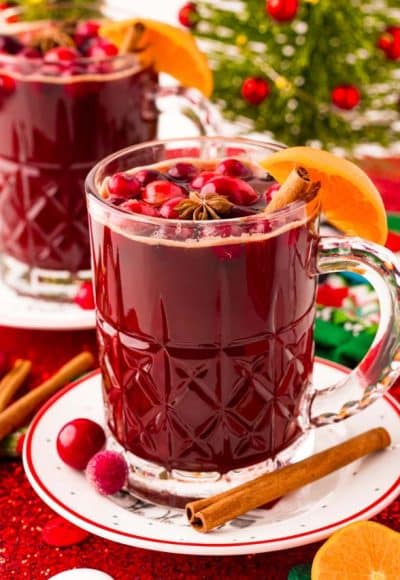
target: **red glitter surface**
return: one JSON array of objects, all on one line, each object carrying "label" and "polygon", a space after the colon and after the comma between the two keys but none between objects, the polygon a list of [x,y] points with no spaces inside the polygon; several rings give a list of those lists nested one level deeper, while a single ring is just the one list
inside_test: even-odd
[{"label": "red glitter surface", "polygon": [[[42,540],[42,528],[55,515],[37,496],[28,482],[19,461],[2,460],[0,464],[0,580],[25,579],[38,580],[75,567],[85,567],[99,569],[111,575],[116,580],[147,580],[158,579],[191,580],[216,578],[286,580],[289,570],[297,564],[310,562],[318,547],[318,543],[286,551],[246,556],[216,557],[173,555],[124,546],[91,535],[82,544],[61,548],[49,546]],[[83,349],[88,349],[95,353],[95,332],[58,333],[0,328],[0,351],[5,351],[12,357],[23,357],[32,360],[34,368],[31,384],[32,388],[55,371],[58,367]],[[400,497],[374,519],[400,532]],[[393,388],[392,393],[400,400],[400,385]]]}]

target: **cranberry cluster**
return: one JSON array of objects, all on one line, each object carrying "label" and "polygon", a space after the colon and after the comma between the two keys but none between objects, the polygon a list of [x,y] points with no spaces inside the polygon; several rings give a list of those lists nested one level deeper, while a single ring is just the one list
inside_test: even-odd
[{"label": "cranberry cluster", "polygon": [[230,213],[220,217],[231,218],[252,215],[264,208],[268,200],[270,187],[268,183],[272,179],[267,175],[260,177],[254,175],[253,171],[249,166],[234,158],[228,158],[218,163],[212,168],[208,162],[206,170],[186,161],[180,161],[162,168],[141,169],[134,173],[117,173],[109,177],[104,187],[103,196],[111,203],[129,212],[150,216],[173,219],[181,219],[177,208],[182,201],[188,198],[190,192],[196,192],[200,198],[206,198],[210,196],[224,196],[233,204]]},{"label": "cranberry cluster", "polygon": [[44,74],[81,74],[90,72],[95,73],[110,72],[109,68],[99,67],[94,64],[82,64],[82,58],[103,61],[118,54],[118,47],[99,34],[100,24],[94,21],[81,21],[67,31],[60,25],[52,24],[47,28],[40,32],[27,33],[21,37],[6,35],[0,35],[0,54],[17,56],[41,65],[40,72]]}]

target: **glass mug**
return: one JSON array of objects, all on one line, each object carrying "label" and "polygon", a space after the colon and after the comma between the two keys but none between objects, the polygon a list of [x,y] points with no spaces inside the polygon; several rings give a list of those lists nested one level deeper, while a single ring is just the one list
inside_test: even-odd
[{"label": "glass mug", "polygon": [[[274,213],[209,222],[170,220],[127,213],[100,197],[102,180],[115,172],[182,157],[209,161],[232,155],[257,163],[281,147],[275,144],[236,139],[205,137],[193,139],[158,141],[126,149],[103,160],[90,173],[86,182],[96,303],[98,337],[104,399],[111,444],[122,446],[131,468],[129,485],[135,494],[156,502],[182,507],[188,499],[214,494],[310,452],[309,436],[318,425],[339,421],[371,404],[398,376],[391,362],[399,340],[398,275],[394,257],[387,249],[355,237],[319,237],[319,202],[298,202]],[[359,366],[339,384],[318,392],[311,384],[314,354],[313,332],[318,274],[339,271],[356,271],[368,277],[378,293],[381,310],[380,325],[371,348]],[[230,237],[226,239],[226,226],[232,227]]]},{"label": "glass mug", "polygon": [[[77,282],[90,277],[90,253],[84,185],[85,177],[94,164],[107,155],[126,146],[156,138],[159,109],[187,115],[197,126],[195,131],[204,134],[212,132],[214,118],[209,103],[195,90],[181,88],[159,88],[157,75],[151,65],[142,65],[134,54],[99,59],[79,58],[72,67],[61,72],[55,65],[44,64],[41,59],[30,59],[2,54],[0,60],[0,246],[3,255],[3,275],[5,282],[20,293],[68,300],[75,296]],[[0,26],[0,33],[13,34],[27,27],[40,28],[46,24],[40,23],[13,23]],[[56,7],[58,19],[69,8]],[[85,18],[91,16],[86,8]]]}]

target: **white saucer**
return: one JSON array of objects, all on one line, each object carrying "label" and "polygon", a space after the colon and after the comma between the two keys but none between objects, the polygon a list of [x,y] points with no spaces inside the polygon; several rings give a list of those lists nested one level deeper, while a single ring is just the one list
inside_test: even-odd
[{"label": "white saucer", "polygon": [[[345,468],[282,499],[271,509],[253,511],[208,534],[200,534],[189,527],[182,511],[152,505],[122,493],[117,497],[107,498],[96,493],[81,474],[63,464],[56,454],[55,437],[63,424],[79,415],[103,422],[100,371],[96,371],[84,379],[67,387],[47,403],[35,418],[25,439],[24,464],[28,479],[39,496],[55,511],[78,526],[106,539],[137,547],[176,553],[204,555],[228,555],[275,551],[294,547],[323,539],[342,526],[351,522],[372,517],[394,500],[400,491],[399,467],[400,463],[400,405],[389,396],[375,403],[357,415],[340,424],[322,427],[316,431],[316,451],[320,450],[374,426],[383,426],[391,433],[393,445],[385,451],[358,461]],[[341,378],[348,371],[327,361],[317,360],[315,366],[315,382],[322,388]]]},{"label": "white saucer", "polygon": [[0,279],[0,326],[7,326],[17,328],[37,329],[46,330],[77,330],[90,329],[95,327],[95,314],[94,310],[85,310],[73,303],[66,303],[47,300],[36,299],[19,295],[7,286]]}]

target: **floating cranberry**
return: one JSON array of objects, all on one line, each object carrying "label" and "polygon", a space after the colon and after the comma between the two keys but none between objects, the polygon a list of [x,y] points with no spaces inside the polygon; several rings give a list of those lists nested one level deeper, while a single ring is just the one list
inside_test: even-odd
[{"label": "floating cranberry", "polygon": [[74,302],[81,308],[85,310],[93,310],[95,307],[95,303],[92,283],[89,281],[85,281],[80,284],[77,293],[74,298]]},{"label": "floating cranberry", "polygon": [[4,74],[0,74],[0,94],[3,95],[9,95],[13,93],[16,87],[16,82],[14,78],[8,75]]},{"label": "floating cranberry", "polygon": [[24,47],[19,54],[19,56],[20,56],[27,59],[36,59],[41,58],[42,54],[39,50],[33,47]]},{"label": "floating cranberry", "polygon": [[157,208],[143,201],[135,200],[137,199],[134,199],[123,202],[119,207],[124,210],[139,214],[146,215],[152,217],[159,217],[160,213]]},{"label": "floating cranberry", "polygon": [[128,467],[126,461],[122,455],[116,451],[106,450],[98,453],[92,457],[87,466],[86,472],[86,476],[88,480],[101,495],[109,495],[114,494],[121,490],[125,484],[128,476]]},{"label": "floating cranberry", "polygon": [[240,179],[226,176],[219,176],[211,179],[201,190],[201,195],[214,194],[224,195],[233,203],[239,205],[251,205],[258,201],[259,197],[258,193],[246,182]]},{"label": "floating cranberry", "polygon": [[248,166],[247,166],[240,161],[236,159],[230,158],[232,159],[226,159],[219,164],[216,168],[216,172],[225,176],[238,177],[242,178],[251,176],[252,173]]},{"label": "floating cranberry", "polygon": [[182,196],[183,192],[181,188],[177,185],[167,181],[157,180],[152,182],[147,185],[142,193],[142,199],[148,203],[158,207],[168,200],[177,197]]},{"label": "floating cranberry", "polygon": [[190,184],[193,189],[197,189],[199,190],[211,179],[217,176],[217,173],[216,173],[212,171],[203,171],[194,178]]},{"label": "floating cranberry", "polygon": [[126,199],[136,198],[140,194],[141,186],[140,182],[134,175],[126,173],[117,173],[109,178],[108,183],[108,189],[109,193],[118,197],[122,197]]},{"label": "floating cranberry", "polygon": [[71,47],[57,47],[50,49],[45,55],[43,60],[47,63],[52,63],[64,65],[68,65],[76,60],[79,56],[77,50]]},{"label": "floating cranberry", "polygon": [[77,44],[79,44],[84,40],[85,40],[97,37],[99,33],[100,24],[97,22],[88,20],[90,21],[86,21],[78,23],[75,33],[75,40]]},{"label": "floating cranberry", "polygon": [[105,446],[105,434],[103,429],[98,423],[86,418],[77,418],[65,424],[57,435],[56,445],[58,454],[62,461],[71,467],[80,470],[85,469],[90,459]]},{"label": "floating cranberry", "polygon": [[117,56],[119,51],[118,47],[114,44],[102,38],[98,37],[93,40],[90,44],[87,51],[87,56],[94,58],[105,58]]},{"label": "floating cranberry", "polygon": [[153,181],[158,180],[162,180],[164,175],[159,172],[160,171],[145,169],[143,169],[138,171],[134,174],[142,186],[145,186]]},{"label": "floating cranberry", "polygon": [[172,198],[167,201],[161,206],[160,211],[160,215],[165,218],[172,219],[179,219],[179,214],[175,208],[186,196],[182,196]]},{"label": "floating cranberry", "polygon": [[14,55],[20,53],[24,47],[22,43],[15,37],[6,35],[0,35],[0,52]]},{"label": "floating cranberry", "polygon": [[185,181],[189,181],[193,179],[199,172],[198,168],[193,165],[193,164],[185,162],[178,162],[168,170],[168,175],[174,179],[179,180]]}]

